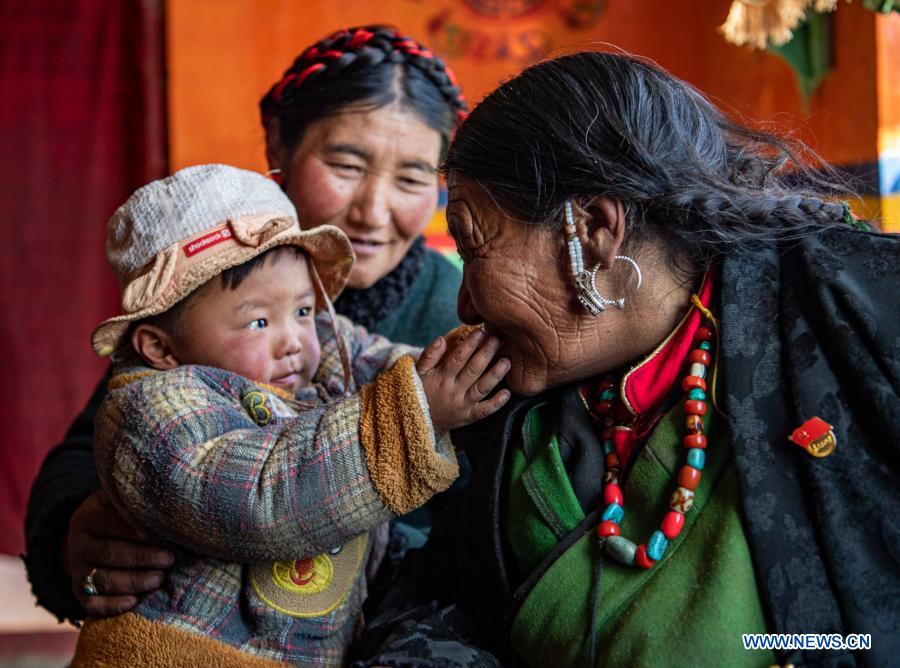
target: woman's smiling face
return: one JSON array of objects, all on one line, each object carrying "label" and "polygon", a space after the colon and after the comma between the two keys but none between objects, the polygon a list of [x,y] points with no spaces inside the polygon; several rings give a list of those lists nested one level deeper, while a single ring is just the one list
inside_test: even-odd
[{"label": "woman's smiling face", "polygon": [[540,226],[524,224],[506,216],[480,186],[462,177],[450,177],[447,213],[449,228],[464,262],[464,275],[459,294],[458,315],[467,324],[483,324],[486,331],[499,337],[503,343],[498,355],[511,359],[511,369],[505,380],[513,391],[527,395],[586,376],[585,355],[580,343],[579,318],[573,306],[574,292],[566,280],[567,263],[562,235]]},{"label": "woman's smiling face", "polygon": [[397,103],[373,110],[346,110],[310,125],[298,145],[278,166],[282,171],[286,192],[295,205],[302,227],[308,229],[324,224],[336,225],[350,237],[357,258],[348,284],[355,289],[367,288],[397,267],[414,241],[422,232],[436,210],[438,194],[437,170],[441,147],[441,136],[412,112]]},{"label": "woman's smiling face", "polygon": [[621,250],[626,221],[620,201],[598,196],[576,217],[586,266],[609,266],[594,278],[601,294],[627,296],[625,308],[608,308],[598,316],[589,315],[578,303],[563,230],[546,225],[524,223],[508,216],[481,186],[474,181],[451,173],[449,180],[448,225],[465,265],[458,301],[458,315],[465,324],[483,324],[485,330],[501,339],[502,345],[497,355],[510,359],[511,368],[505,379],[511,390],[530,396],[549,388],[587,379],[620,367],[649,353],[672,331],[690,306],[691,278],[673,273],[668,263],[668,252],[663,241],[647,238],[638,243],[635,261],[643,267],[644,285],[640,292],[632,288],[635,275],[629,264],[612,260]]}]

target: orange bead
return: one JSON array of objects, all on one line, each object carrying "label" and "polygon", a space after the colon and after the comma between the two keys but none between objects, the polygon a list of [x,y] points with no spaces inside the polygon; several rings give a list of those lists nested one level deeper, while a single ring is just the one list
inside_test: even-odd
[{"label": "orange bead", "polygon": [[705,435],[701,433],[687,434],[683,439],[683,445],[687,448],[696,448],[705,449],[707,445],[707,440]]},{"label": "orange bead", "polygon": [[662,522],[661,529],[666,538],[670,540],[674,539],[680,532],[684,523],[684,515],[681,514],[674,511],[669,511]]},{"label": "orange bead", "polygon": [[706,351],[701,349],[697,349],[692,351],[688,360],[692,363],[699,363],[705,366],[709,366],[711,362],[711,355]]},{"label": "orange bead", "polygon": [[686,416],[686,425],[687,429],[691,432],[698,432],[703,428],[702,419],[697,415],[690,415],[690,414]]},{"label": "orange bead", "polygon": [[615,523],[610,520],[607,520],[600,523],[597,530],[598,537],[607,537],[615,535],[616,536],[620,535],[620,527]]},{"label": "orange bead", "polygon": [[610,452],[606,457],[605,461],[605,465],[606,469],[618,469],[620,464],[619,458],[615,452]]},{"label": "orange bead", "polygon": [[595,405],[595,409],[597,413],[602,415],[608,413],[612,410],[612,402],[608,400],[601,400]]},{"label": "orange bead", "polygon": [[706,402],[699,400],[686,400],[684,403],[684,411],[686,414],[699,415],[703,416],[706,412]]},{"label": "orange bead", "polygon": [[704,379],[698,376],[686,376],[682,382],[682,390],[687,392],[691,389],[698,388],[705,392],[707,388],[707,385]]},{"label": "orange bead", "polygon": [[680,486],[693,491],[699,482],[701,477],[701,472],[697,469],[691,466],[683,466],[679,474],[678,483]]},{"label": "orange bead", "polygon": [[607,506],[613,503],[623,506],[623,495],[621,489],[618,484],[607,484],[603,490],[604,504]]}]

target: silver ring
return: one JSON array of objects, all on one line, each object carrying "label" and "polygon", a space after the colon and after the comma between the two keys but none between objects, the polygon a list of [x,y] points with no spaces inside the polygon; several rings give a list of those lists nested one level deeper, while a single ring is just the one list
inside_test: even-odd
[{"label": "silver ring", "polygon": [[99,593],[94,578],[98,569],[95,566],[88,575],[85,576],[82,589],[83,593],[88,596],[97,596]]},{"label": "silver ring", "polygon": [[632,266],[636,273],[637,277],[637,284],[635,288],[635,291],[639,290],[642,284],[642,273],[640,268],[636,262],[630,257],[622,255],[618,255],[613,259],[618,260],[622,260],[628,262]]}]

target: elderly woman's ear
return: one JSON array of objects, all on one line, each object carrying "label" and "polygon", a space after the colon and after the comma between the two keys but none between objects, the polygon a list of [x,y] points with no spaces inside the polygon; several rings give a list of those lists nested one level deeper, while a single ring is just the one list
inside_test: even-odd
[{"label": "elderly woman's ear", "polygon": [[584,261],[585,267],[589,269],[599,262],[604,271],[612,266],[615,256],[620,254],[625,234],[626,223],[624,207],[621,200],[605,196],[598,196],[593,198],[573,201],[573,210],[577,229],[585,254]]}]

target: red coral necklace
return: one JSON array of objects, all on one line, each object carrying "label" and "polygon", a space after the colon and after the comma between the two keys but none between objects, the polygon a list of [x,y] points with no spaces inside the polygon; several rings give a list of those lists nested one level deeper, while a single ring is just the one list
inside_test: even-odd
[{"label": "red coral necklace", "polygon": [[678,485],[670,500],[670,509],[663,519],[660,526],[645,543],[637,545],[620,534],[620,525],[624,516],[624,498],[619,482],[622,467],[615,446],[616,441],[634,426],[632,422],[622,421],[617,425],[614,416],[621,417],[629,413],[615,390],[617,384],[611,376],[601,379],[599,399],[593,409],[605,426],[601,435],[606,470],[603,480],[603,511],[597,533],[608,556],[623,564],[649,569],[663,557],[671,540],[679,534],[684,524],[684,517],[692,508],[694,494],[704,468],[707,440],[704,434],[702,416],[707,412],[707,374],[712,361],[714,323],[707,319],[694,336],[695,349],[691,351],[689,372],[682,381],[682,389],[686,394],[683,406],[686,419],[687,432],[682,442],[686,450],[686,462],[678,475]]}]

